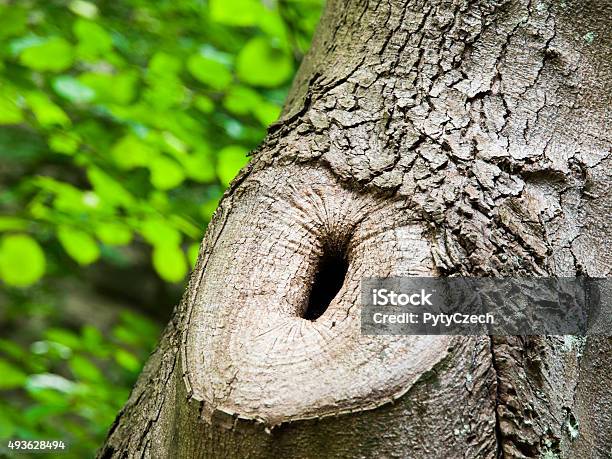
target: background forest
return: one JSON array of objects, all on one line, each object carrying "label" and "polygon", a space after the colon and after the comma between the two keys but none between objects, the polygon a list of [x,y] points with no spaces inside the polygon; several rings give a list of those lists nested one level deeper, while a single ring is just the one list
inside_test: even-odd
[{"label": "background forest", "polygon": [[9,456],[8,439],[59,439],[69,446],[60,457],[92,458],[121,406],[183,290],[207,224],[225,187],[248,160],[246,155],[263,139],[268,125],[277,119],[283,100],[320,15],[323,0],[0,0],[0,457]]}]

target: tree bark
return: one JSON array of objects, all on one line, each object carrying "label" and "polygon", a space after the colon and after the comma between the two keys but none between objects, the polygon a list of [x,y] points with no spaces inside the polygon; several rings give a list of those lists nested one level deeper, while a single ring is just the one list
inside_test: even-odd
[{"label": "tree bark", "polygon": [[[585,275],[600,277],[610,276],[611,146],[610,123],[611,5],[593,1],[541,2],[534,0],[329,0],[310,52],[298,72],[281,118],[226,193],[207,232],[186,293],[101,450],[98,457],[207,458],[279,457],[404,458],[564,458],[609,457],[612,442],[611,343],[608,337],[533,336],[527,337],[361,336],[359,281],[364,277],[399,275],[444,276]],[[330,281],[319,274],[330,259],[347,263],[346,273],[327,272],[343,285],[320,317],[310,321],[309,299],[313,283]]]}]

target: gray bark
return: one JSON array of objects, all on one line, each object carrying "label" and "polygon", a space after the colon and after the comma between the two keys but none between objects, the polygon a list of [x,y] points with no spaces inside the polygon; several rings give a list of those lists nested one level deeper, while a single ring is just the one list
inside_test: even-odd
[{"label": "gray bark", "polygon": [[[610,276],[611,135],[609,130],[611,5],[590,1],[476,0],[329,0],[311,50],[300,69],[282,115],[248,165],[229,188],[207,232],[187,292],[99,453],[99,457],[187,457],[191,458],[296,457],[382,458],[609,457],[612,443],[611,341],[604,337],[372,337],[359,334],[359,280],[365,276],[412,275],[508,276],[513,275]],[[310,291],[322,258],[339,253],[349,261],[343,285],[325,312],[315,320],[304,320]]]}]

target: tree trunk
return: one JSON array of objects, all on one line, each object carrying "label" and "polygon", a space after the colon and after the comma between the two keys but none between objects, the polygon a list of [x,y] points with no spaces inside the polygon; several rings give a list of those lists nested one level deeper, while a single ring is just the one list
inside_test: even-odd
[{"label": "tree trunk", "polygon": [[[531,337],[365,336],[360,333],[360,280],[365,277],[397,275],[446,276],[576,275],[609,276],[612,262],[610,129],[611,5],[589,0],[542,2],[535,0],[329,0],[311,50],[299,70],[282,116],[251,161],[229,188],[207,232],[187,291],[100,452],[98,457],[197,458],[289,457],[304,458],[491,458],[500,457],[567,458],[608,457],[612,443],[612,345],[608,337],[535,336]],[[335,295],[334,284],[342,287],[323,312],[325,295]]]}]

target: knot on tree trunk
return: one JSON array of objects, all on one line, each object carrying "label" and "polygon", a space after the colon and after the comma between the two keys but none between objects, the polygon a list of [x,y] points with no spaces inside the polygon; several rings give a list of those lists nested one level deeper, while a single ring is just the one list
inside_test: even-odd
[{"label": "knot on tree trunk", "polygon": [[360,331],[360,283],[363,278],[399,275],[435,276],[428,228],[406,202],[358,192],[342,187],[330,172],[302,165],[297,168],[272,167],[250,175],[237,189],[223,227],[190,304],[183,348],[183,370],[193,398],[202,402],[203,418],[210,420],[218,412],[275,425],[284,422],[373,408],[401,396],[424,373],[445,357],[450,340],[446,337],[421,337],[363,336]]}]

